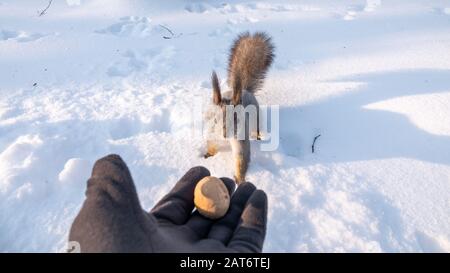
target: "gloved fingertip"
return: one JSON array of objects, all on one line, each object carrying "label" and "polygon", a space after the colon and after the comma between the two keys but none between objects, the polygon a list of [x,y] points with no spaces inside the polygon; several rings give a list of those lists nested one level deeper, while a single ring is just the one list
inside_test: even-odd
[{"label": "gloved fingertip", "polygon": [[252,195],[249,200],[249,203],[258,208],[267,209],[267,205],[268,201],[267,195],[263,190],[257,189]]},{"label": "gloved fingertip", "polygon": [[122,157],[121,159],[120,155],[116,154],[110,154],[100,159],[101,160],[105,160],[117,162],[123,162]]},{"label": "gloved fingertip", "polygon": [[251,182],[244,182],[238,185],[238,190],[239,188],[241,192],[253,192],[257,189],[256,188]]},{"label": "gloved fingertip", "polygon": [[[208,169],[202,166],[195,166],[188,170],[185,175],[182,179],[183,181],[183,178],[196,178],[199,180],[203,178],[203,177],[210,176],[210,173]],[[198,182],[197,180],[196,182]]]},{"label": "gloved fingertip", "polygon": [[220,179],[222,180],[228,190],[228,191],[230,195],[234,192],[236,185],[236,184],[232,179],[225,177],[221,177]]},{"label": "gloved fingertip", "polygon": [[119,155],[115,154],[111,154],[97,160],[94,165],[92,171],[91,178],[98,177],[109,177],[113,178],[117,180],[131,180],[131,175],[126,164]]},{"label": "gloved fingertip", "polygon": [[268,205],[267,196],[264,191],[257,189],[259,190],[255,190],[249,198],[241,217],[243,227],[254,228],[265,230],[266,226],[267,218],[267,209]]}]

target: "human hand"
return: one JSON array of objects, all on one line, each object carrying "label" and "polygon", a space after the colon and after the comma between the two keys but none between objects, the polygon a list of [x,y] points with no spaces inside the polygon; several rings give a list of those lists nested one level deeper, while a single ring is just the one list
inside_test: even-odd
[{"label": "human hand", "polygon": [[[81,210],[75,219],[70,232],[69,241],[78,241],[82,252],[261,252],[265,236],[267,219],[267,198],[264,192],[256,189],[254,185],[248,182],[241,184],[231,196],[230,207],[225,216],[217,220],[207,219],[194,210],[193,193],[196,185],[203,177],[211,175],[205,167],[195,167],[191,169],[179,180],[171,191],[159,201],[149,213],[141,208],[132,178],[126,165],[118,155],[110,155],[99,160],[95,163],[91,177],[88,181],[88,188],[86,192],[86,199]],[[231,195],[236,185],[231,179],[221,178]]]}]

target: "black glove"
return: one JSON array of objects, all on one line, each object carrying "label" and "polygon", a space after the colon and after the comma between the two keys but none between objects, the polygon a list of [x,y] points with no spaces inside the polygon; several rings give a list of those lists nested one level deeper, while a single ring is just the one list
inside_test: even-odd
[{"label": "black glove", "polygon": [[[266,232],[267,212],[267,198],[264,192],[256,189],[254,185],[248,182],[240,185],[231,197],[230,208],[225,216],[217,220],[209,220],[194,210],[193,193],[197,182],[206,176],[211,175],[205,167],[195,167],[191,169],[179,180],[171,191],[149,212],[144,211],[141,207],[131,175],[126,165],[118,155],[110,155],[97,161],[94,166],[91,177],[87,184],[86,199],[70,230],[69,241],[78,242],[82,252],[261,252]],[[230,179],[221,177],[231,194],[234,190],[236,184]]]}]

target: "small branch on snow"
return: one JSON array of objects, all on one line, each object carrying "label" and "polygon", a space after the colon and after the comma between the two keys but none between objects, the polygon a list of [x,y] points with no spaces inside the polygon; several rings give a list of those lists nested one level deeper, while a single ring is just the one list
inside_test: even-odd
[{"label": "small branch on snow", "polygon": [[312,153],[316,152],[315,151],[315,146],[316,140],[322,135],[320,134],[316,136],[315,135],[312,145]]},{"label": "small branch on snow", "polygon": [[49,0],[49,2],[45,9],[41,11],[38,10],[38,16],[40,17],[46,14],[47,11],[51,5],[53,1],[54,0]]},{"label": "small branch on snow", "polygon": [[180,35],[175,35],[173,31],[167,27],[161,24],[158,25],[163,28],[169,32],[171,36],[163,36],[164,39],[169,39],[176,38],[182,35],[182,33],[178,34]]},{"label": "small branch on snow", "polygon": [[174,36],[174,33],[167,27],[161,24],[159,26],[167,30],[171,35],[172,36]]}]

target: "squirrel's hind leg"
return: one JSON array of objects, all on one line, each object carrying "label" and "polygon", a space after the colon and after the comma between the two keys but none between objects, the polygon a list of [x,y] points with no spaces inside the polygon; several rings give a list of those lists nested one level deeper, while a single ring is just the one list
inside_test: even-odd
[{"label": "squirrel's hind leg", "polygon": [[205,154],[204,153],[204,158],[206,158],[216,155],[218,151],[218,146],[216,142],[211,140],[207,140],[207,150]]},{"label": "squirrel's hind leg", "polygon": [[237,184],[241,184],[241,183],[245,182],[245,177],[248,167],[250,160],[250,141],[248,140],[233,140],[231,143],[235,166],[235,173],[234,177]]}]

